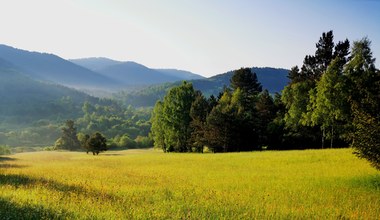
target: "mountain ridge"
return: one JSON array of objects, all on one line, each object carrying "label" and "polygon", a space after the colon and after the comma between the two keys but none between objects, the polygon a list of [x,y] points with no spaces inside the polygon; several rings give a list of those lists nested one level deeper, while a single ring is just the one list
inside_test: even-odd
[{"label": "mountain ridge", "polygon": [[0,45],[0,58],[4,59],[20,69],[22,73],[36,79],[59,84],[71,87],[78,89],[83,88],[94,88],[92,87],[111,88],[116,85],[120,87],[119,83],[115,81],[83,67],[70,62],[56,55],[47,53],[33,52],[12,47],[5,45]]},{"label": "mountain ridge", "polygon": [[124,83],[129,86],[132,85],[148,86],[149,85],[158,84],[168,82],[173,82],[182,80],[197,79],[205,78],[204,77],[194,73],[187,71],[183,70],[171,69],[167,68],[159,69],[150,68],[142,64],[132,61],[118,61],[103,57],[89,57],[91,58],[71,59],[70,61],[77,64],[89,69],[96,71],[99,73],[116,80]]}]

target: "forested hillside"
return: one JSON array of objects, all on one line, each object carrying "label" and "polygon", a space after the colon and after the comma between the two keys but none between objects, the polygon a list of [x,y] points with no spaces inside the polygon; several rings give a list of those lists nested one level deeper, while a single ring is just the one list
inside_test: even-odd
[{"label": "forested hillside", "polygon": [[0,107],[0,115],[2,123],[26,124],[37,120],[46,119],[50,119],[55,120],[59,118],[68,118],[78,116],[78,111],[81,111],[81,103],[86,100],[94,102],[95,98],[78,91],[56,84],[46,83],[34,80],[18,71],[15,67],[1,59],[0,61]]},{"label": "forested hillside", "polygon": [[[120,100],[127,105],[132,105],[138,107],[154,106],[157,100],[162,100],[169,89],[180,85],[181,81],[173,83],[168,83],[150,86],[141,90],[120,92],[115,95],[116,98]],[[289,80],[287,77],[288,70],[283,69],[267,68],[269,67],[263,68],[254,67],[250,70],[255,73],[256,73],[258,80],[263,86],[263,88],[268,90],[271,94],[278,93],[285,87]],[[231,71],[226,73],[217,75],[209,78],[203,79],[189,80],[193,85],[196,90],[200,90],[204,95],[208,97],[212,95],[216,96],[223,91],[223,88],[230,86],[230,81],[234,71]]]},{"label": "forested hillside", "polygon": [[73,119],[78,125],[78,132],[89,132],[102,131],[110,141],[109,144],[118,147],[142,147],[150,144],[147,139],[150,127],[149,121],[150,115],[150,110],[138,110],[125,107],[114,101],[107,99],[100,99],[86,94],[82,92],[59,85],[35,80],[24,74],[16,67],[12,64],[0,58],[0,145],[29,147],[34,146],[52,146],[61,134],[61,128],[67,119]]}]

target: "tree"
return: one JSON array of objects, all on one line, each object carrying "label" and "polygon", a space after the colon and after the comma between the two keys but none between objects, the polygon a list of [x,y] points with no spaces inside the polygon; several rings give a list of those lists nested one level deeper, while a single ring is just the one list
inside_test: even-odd
[{"label": "tree", "polygon": [[258,142],[260,146],[268,146],[269,140],[269,127],[268,129],[269,124],[273,121],[276,115],[274,102],[268,91],[269,90],[264,90],[259,96],[257,101],[256,104],[258,119]]},{"label": "tree", "polygon": [[[222,152],[239,151],[241,138],[237,138],[237,135],[239,135],[239,130],[240,123],[237,116],[239,109],[237,108],[236,101],[232,104],[232,96],[231,91],[225,90],[217,105],[213,108],[207,118],[207,128],[205,134],[207,145],[213,152]],[[237,89],[234,93],[241,93],[240,89]]]},{"label": "tree", "polygon": [[[183,82],[180,86],[172,88],[164,98],[163,104],[157,104],[154,110],[154,114],[152,118],[152,128],[153,126],[152,136],[153,140],[160,142],[154,144],[157,146],[161,145],[165,153],[173,151],[178,152],[189,152],[193,150],[189,142],[191,135],[191,131],[190,124],[192,120],[190,114],[191,105],[195,99],[195,92],[191,83]],[[158,133],[162,131],[162,135]]]},{"label": "tree", "polygon": [[165,138],[164,121],[163,108],[163,104],[161,101],[157,101],[154,108],[153,109],[151,119],[151,123],[152,125],[150,134],[153,140],[155,148],[162,149],[166,152]]},{"label": "tree", "polygon": [[262,91],[262,87],[260,83],[258,81],[256,73],[252,73],[251,69],[249,68],[242,68],[240,69],[235,71],[233,76],[231,78],[231,87],[234,91],[235,90],[239,88],[245,93],[251,95],[256,95]]},{"label": "tree", "polygon": [[205,134],[207,128],[206,127],[206,119],[210,111],[210,107],[208,102],[201,92],[197,91],[196,97],[194,101],[191,106],[190,112],[190,116],[192,120],[190,124],[191,130],[190,146],[191,144],[194,149],[194,151],[203,153],[204,146],[206,145]]},{"label": "tree", "polygon": [[375,69],[375,60],[372,56],[372,52],[370,47],[371,43],[367,38],[363,38],[363,39],[354,43],[350,60],[344,68],[344,72],[348,89],[348,97],[351,107],[354,131],[352,135],[352,145],[355,149],[355,153],[359,157],[367,159],[374,167],[380,170],[380,101],[380,71]]},{"label": "tree", "polygon": [[77,134],[77,130],[75,126],[75,124],[73,120],[67,120],[65,124],[67,126],[62,128],[62,134],[60,138],[55,142],[55,148],[57,149],[76,150],[80,149],[81,145],[78,139]]},{"label": "tree", "polygon": [[96,132],[95,133],[91,135],[87,141],[86,145],[87,149],[87,153],[92,151],[93,155],[98,155],[100,152],[108,150],[107,149],[107,140],[101,133],[97,132]]},{"label": "tree", "polygon": [[344,79],[342,74],[343,64],[340,57],[336,57],[331,63],[328,67],[326,71],[321,78],[317,83],[316,89],[310,93],[311,99],[309,105],[311,109],[310,118],[312,125],[319,125],[322,129],[324,134],[326,129],[330,129],[329,136],[331,141],[330,143],[330,147],[333,147],[333,142],[335,134],[338,130],[338,128],[343,126],[347,123],[349,116],[349,106],[344,92],[345,88]]},{"label": "tree", "polygon": [[[348,59],[349,49],[349,42],[347,39],[334,45],[333,38],[333,31],[326,32],[328,33],[323,33],[316,45],[316,51],[314,55],[306,55],[300,71],[297,67],[292,68],[288,76],[291,81],[285,88],[283,92],[282,100],[287,110],[285,116],[286,128],[291,130],[292,136],[304,137],[308,136],[312,139],[321,134],[322,138],[322,148],[324,147],[325,133],[327,120],[333,117],[325,117],[326,110],[326,106],[322,107],[324,102],[327,105],[325,97],[328,93],[337,94],[337,86],[342,88],[343,84],[342,82],[338,85],[331,85],[335,82],[329,82],[329,85],[325,84],[330,80],[335,80],[332,77],[334,70],[330,71],[328,80],[327,76],[321,83],[321,79],[326,72],[333,59],[337,58],[334,69],[341,69]],[[334,129],[331,120],[328,126],[333,131]],[[341,76],[336,77],[341,81]],[[330,132],[330,136],[333,136],[333,132]],[[330,96],[328,100],[333,101]],[[321,132],[315,130],[320,128]],[[337,71],[342,75],[341,70]],[[334,74],[338,74],[336,70]]]}]

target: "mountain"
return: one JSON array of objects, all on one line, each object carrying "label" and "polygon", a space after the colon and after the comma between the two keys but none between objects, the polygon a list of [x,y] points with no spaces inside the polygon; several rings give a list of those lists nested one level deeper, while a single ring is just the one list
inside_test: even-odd
[{"label": "mountain", "polygon": [[114,65],[108,66],[102,69],[99,69],[98,72],[106,76],[123,83],[125,85],[133,86],[140,85],[149,85],[162,83],[169,82],[173,82],[182,80],[182,78],[178,76],[168,75],[164,73],[151,69],[143,65],[133,62],[124,62]]},{"label": "mountain", "polygon": [[69,60],[76,64],[95,71],[124,84],[124,85],[129,87],[144,86],[169,82],[173,82],[178,81],[205,78],[201,76],[187,71],[172,69],[152,69],[138,63],[129,61],[123,62],[100,57],[102,58],[89,58],[75,59]]},{"label": "mountain", "polygon": [[[287,84],[288,84],[289,80],[287,76],[289,71],[290,70],[266,67],[262,68],[258,67],[254,67],[250,70],[255,73],[256,73],[258,80],[262,85],[263,89],[267,89],[272,94],[276,93],[280,93]],[[229,72],[217,75],[204,80],[196,80],[192,82],[195,88],[200,90],[208,95],[214,94],[214,95],[218,93],[222,90],[224,86],[230,86],[230,80],[234,73],[234,71],[229,71]]]},{"label": "mountain", "polygon": [[182,80],[189,80],[200,79],[204,79],[206,78],[202,76],[188,71],[173,69],[155,69],[155,70],[165,74],[167,75],[176,76],[180,77]]},{"label": "mountain", "polygon": [[86,100],[91,101],[95,99],[81,92],[59,85],[42,82],[32,79],[24,74],[9,62],[0,58],[0,124],[2,123],[19,124],[32,122],[41,119],[56,119],[60,117],[69,118],[81,111],[81,105]]},{"label": "mountain", "polygon": [[93,57],[91,58],[87,58],[73,59],[69,59],[69,61],[76,64],[91,70],[94,71],[98,71],[98,70],[106,68],[106,67],[122,63],[121,61],[116,61],[108,58],[100,57]]},{"label": "mountain", "polygon": [[[166,83],[158,85],[154,85],[140,90],[126,92],[126,91],[116,94],[115,97],[123,102],[127,105],[131,105],[137,107],[142,107],[153,106],[157,100],[162,100],[168,90],[173,87],[182,84],[178,81],[173,83]],[[282,91],[289,81],[287,77],[289,70],[283,69],[278,69],[266,67],[264,68],[253,67],[251,71],[257,73],[258,81],[263,85],[263,89],[267,89],[272,94]],[[209,78],[204,79],[188,80],[193,84],[194,88],[201,91],[206,96],[214,95],[215,96],[221,92],[225,86],[230,86],[230,80],[234,72],[235,71],[231,71],[226,73],[217,75]]]},{"label": "mountain", "polygon": [[18,49],[4,45],[0,45],[0,58],[10,63],[19,69],[25,74],[31,78],[54,83],[60,84],[71,87],[81,89],[113,89],[122,87],[120,83],[103,75],[82,67],[52,54],[34,52]]}]

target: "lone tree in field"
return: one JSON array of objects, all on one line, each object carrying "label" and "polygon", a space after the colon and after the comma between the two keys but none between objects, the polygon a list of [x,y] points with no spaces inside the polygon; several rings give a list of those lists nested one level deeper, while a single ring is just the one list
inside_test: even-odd
[{"label": "lone tree in field", "polygon": [[84,146],[87,152],[87,153],[92,151],[93,155],[97,155],[101,152],[103,151],[107,151],[107,143],[106,145],[107,140],[106,139],[101,133],[97,132],[96,132],[89,137]]},{"label": "lone tree in field", "polygon": [[72,150],[76,150],[80,149],[81,145],[77,137],[77,130],[76,128],[73,120],[67,120],[65,124],[66,125],[63,129],[62,127],[62,135],[55,143],[55,148],[58,149]]}]

